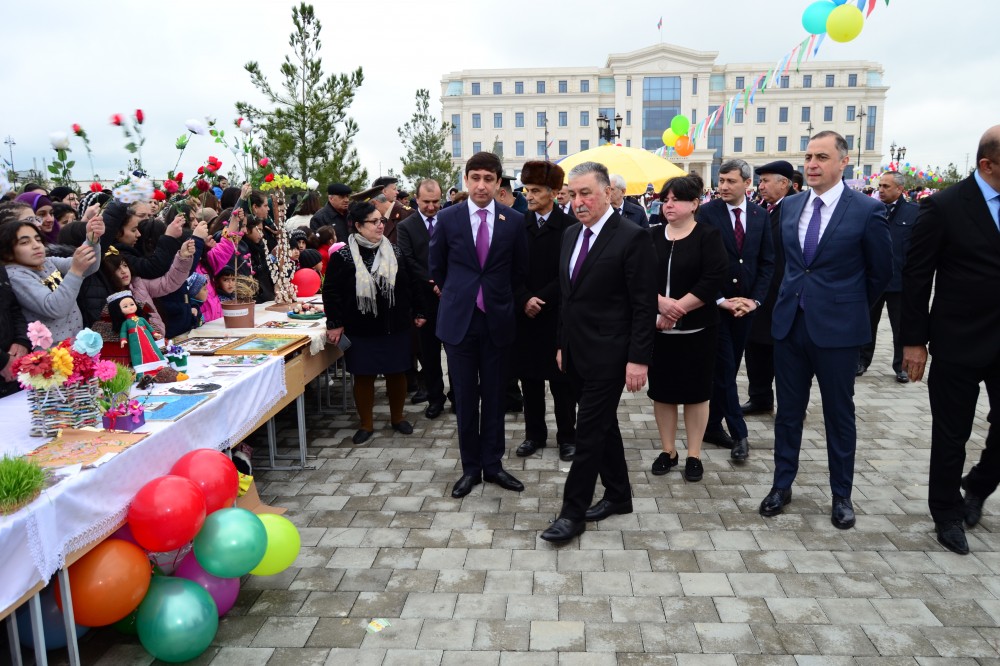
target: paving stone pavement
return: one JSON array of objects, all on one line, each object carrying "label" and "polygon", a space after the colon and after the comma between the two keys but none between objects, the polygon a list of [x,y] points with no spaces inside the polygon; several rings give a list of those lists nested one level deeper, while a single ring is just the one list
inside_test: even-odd
[{"label": "paving stone pavement", "polygon": [[[972,555],[960,558],[937,545],[926,506],[930,419],[925,383],[897,385],[888,363],[890,333],[884,320],[880,349],[870,370],[856,384],[858,439],[854,500],[858,515],[856,529],[840,532],[829,523],[830,494],[818,389],[813,391],[793,501],[782,516],[764,520],[756,510],[771,484],[772,416],[749,417],[751,460],[733,463],[725,450],[705,445],[705,480],[687,484],[676,470],[658,478],[648,471],[660,448],[651,406],[644,393],[623,396],[619,413],[634,496],[634,513],[605,520],[565,547],[554,547],[537,536],[559,510],[568,463],[560,462],[554,446],[524,460],[512,453],[523,437],[522,415],[507,415],[508,469],[526,484],[520,495],[483,483],[462,501],[450,498],[451,485],[460,475],[454,415],[425,420],[420,407],[406,405],[415,433],[405,437],[390,430],[384,393],[378,399],[375,436],[363,447],[351,444],[355,418],[329,410],[309,415],[309,438],[316,469],[298,472],[264,472],[257,477],[262,498],[285,507],[302,534],[302,553],[293,567],[279,576],[246,579],[235,608],[222,619],[214,645],[193,663],[223,666],[325,664],[471,666],[648,664],[769,666],[827,664],[1000,665],[1000,523],[995,502],[987,502],[983,523],[968,532]],[[136,640],[102,629],[81,640],[85,663],[117,665],[153,663]],[[967,467],[982,449],[988,406],[984,395],[979,405]],[[390,625],[376,634],[365,630],[372,618],[386,618]],[[292,452],[294,432],[285,429],[281,441]],[[65,663],[59,652],[51,652],[50,663]],[[261,452],[266,445],[259,434],[252,439]]]}]

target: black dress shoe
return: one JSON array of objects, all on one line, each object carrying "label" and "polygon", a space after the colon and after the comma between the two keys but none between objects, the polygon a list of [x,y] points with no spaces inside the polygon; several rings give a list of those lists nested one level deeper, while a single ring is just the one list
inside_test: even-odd
[{"label": "black dress shoe", "polygon": [[575,522],[565,518],[557,518],[551,525],[542,532],[540,536],[544,540],[554,543],[564,543],[583,533],[586,529],[586,525],[584,521]]},{"label": "black dress shoe", "polygon": [[739,461],[745,461],[749,456],[749,448],[748,438],[744,437],[736,440],[731,452],[731,459]]},{"label": "black dress shoe", "polygon": [[519,413],[523,412],[523,402],[520,402],[512,400],[507,402],[505,409],[505,413]]},{"label": "black dress shoe", "polygon": [[392,428],[398,432],[405,435],[409,435],[413,433],[413,427],[411,423],[406,420],[404,420],[397,423],[392,424]]},{"label": "black dress shoe", "polygon": [[507,490],[518,492],[524,491],[524,485],[512,475],[502,469],[494,475],[484,475],[484,480],[489,483],[493,483]]},{"label": "black dress shoe", "polygon": [[854,510],[850,499],[845,497],[834,496],[832,504],[831,521],[834,526],[839,529],[848,529],[854,526],[856,521]]},{"label": "black dress shoe", "polygon": [[773,410],[773,404],[756,403],[752,401],[748,401],[740,406],[743,415],[764,414],[770,414]]},{"label": "black dress shoe", "polygon": [[760,515],[767,517],[775,516],[783,513],[783,507],[791,502],[792,497],[792,493],[790,489],[784,489],[772,488],[768,495],[762,501],[759,508]]},{"label": "black dress shoe", "polygon": [[907,373],[901,371],[896,373],[896,381],[899,383],[904,383],[904,384],[909,382],[909,378]]},{"label": "black dress shoe", "polygon": [[532,455],[540,449],[545,448],[546,444],[542,441],[541,443],[530,439],[525,439],[516,450],[516,455],[519,457],[527,457]]},{"label": "black dress shoe", "polygon": [[373,435],[373,431],[369,431],[360,429],[353,435],[352,440],[354,444],[362,444],[366,442]]},{"label": "black dress shoe", "polygon": [[965,506],[964,523],[970,528],[975,526],[981,520],[984,498],[978,496],[968,491],[967,477],[962,479],[961,486],[965,493],[964,500]]},{"label": "black dress shoe", "polygon": [[419,404],[428,401],[429,397],[428,393],[425,389],[420,389],[415,392],[411,398],[411,404]]},{"label": "black dress shoe", "polygon": [[672,458],[667,452],[661,452],[657,458],[653,463],[651,467],[651,473],[658,476],[667,474],[670,469],[678,465],[679,461],[679,455],[676,450]]},{"label": "black dress shoe", "polygon": [[969,548],[962,521],[955,520],[953,521],[935,522],[938,542],[951,551],[961,555],[965,555],[969,553]]},{"label": "black dress shoe", "polygon": [[593,522],[602,520],[613,515],[628,514],[633,513],[633,507],[631,501],[618,503],[611,502],[603,498],[593,506],[588,509],[585,514],[585,520]]},{"label": "black dress shoe", "polygon": [[481,483],[480,477],[463,475],[455,484],[451,494],[453,498],[460,498],[469,494],[474,486]]},{"label": "black dress shoe", "polygon": [[559,454],[560,460],[567,462],[572,461],[575,455],[575,443],[559,443]]},{"label": "black dress shoe", "polygon": [[432,419],[436,418],[442,414],[444,408],[444,404],[442,400],[442,402],[431,402],[425,410],[425,418]]},{"label": "black dress shoe", "polygon": [[702,480],[704,471],[703,466],[699,458],[689,456],[686,460],[686,464],[684,472],[684,478],[690,482],[697,482]]},{"label": "black dress shoe", "polygon": [[716,445],[723,448],[732,449],[735,443],[732,437],[722,429],[707,431],[702,438],[703,442]]},{"label": "black dress shoe", "polygon": [[856,370],[856,376],[860,376],[864,375],[868,367],[864,365],[865,364],[859,362],[859,363]]}]

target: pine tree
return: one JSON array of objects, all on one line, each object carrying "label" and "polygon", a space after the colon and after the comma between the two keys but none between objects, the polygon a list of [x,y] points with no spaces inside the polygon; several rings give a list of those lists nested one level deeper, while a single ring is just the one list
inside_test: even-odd
[{"label": "pine tree", "polygon": [[266,80],[256,60],[244,65],[253,83],[271,106],[271,110],[264,110],[245,102],[237,102],[238,113],[265,127],[263,146],[265,154],[273,160],[279,172],[304,180],[315,178],[324,186],[330,182],[342,182],[357,190],[365,186],[368,179],[367,169],[362,169],[353,140],[359,130],[355,121],[347,115],[347,111],[364,79],[361,66],[351,73],[323,75],[320,35],[321,25],[312,6],[303,2],[292,10],[293,29],[288,44],[294,50],[291,56],[286,55],[280,70],[283,77],[282,90],[277,90]]},{"label": "pine tree", "polygon": [[430,112],[430,92],[426,89],[419,89],[416,93],[416,109],[410,120],[402,127],[397,130],[407,154],[401,160],[403,165],[402,172],[409,180],[413,189],[421,179],[432,178],[437,181],[444,190],[457,182],[460,170],[452,166],[450,151],[445,149],[452,129],[451,123],[443,121],[439,122]]}]

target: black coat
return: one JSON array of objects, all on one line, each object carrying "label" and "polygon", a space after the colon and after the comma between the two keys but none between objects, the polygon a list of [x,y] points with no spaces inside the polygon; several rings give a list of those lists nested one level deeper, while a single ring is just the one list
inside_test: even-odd
[{"label": "black coat", "polygon": [[892,278],[885,292],[902,292],[902,271],[910,244],[911,233],[919,213],[919,205],[907,202],[901,197],[896,203],[892,213],[888,218],[890,233],[892,240],[893,268]]},{"label": "black coat", "polygon": [[[322,294],[328,329],[343,328],[348,338],[384,336],[409,330],[413,319],[413,308],[410,285],[411,281],[398,247],[392,245],[398,265],[394,293],[394,302],[390,308],[388,300],[379,293],[377,299],[377,315],[361,313],[357,306],[355,268],[349,246],[346,246],[331,254],[323,286]],[[360,247],[358,251],[369,270],[373,262],[376,250]]]},{"label": "black coat", "polygon": [[771,334],[772,313],[777,297],[778,290],[784,274],[784,250],[781,242],[780,217],[782,202],[779,202],[770,212],[770,226],[774,249],[774,271],[766,297],[763,299],[761,307],[756,310],[753,316],[749,338],[752,342],[760,344],[773,344],[773,338]]},{"label": "black coat", "polygon": [[[557,378],[560,374],[554,358],[557,350],[558,317],[560,294],[559,274],[562,239],[564,230],[575,222],[555,205],[549,217],[540,229],[537,224],[535,213],[529,211],[525,216],[525,229],[528,245],[528,275],[524,286],[515,292],[517,335],[512,356],[513,369],[517,377],[549,379]],[[524,312],[524,305],[532,297],[537,297],[546,303],[536,318],[529,318]]]},{"label": "black coat", "polygon": [[646,228],[650,226],[648,217],[643,207],[626,198],[623,201],[622,209],[623,207],[622,217],[636,223],[641,227]]},{"label": "black coat", "polygon": [[[0,264],[0,368],[5,368],[10,360],[8,350],[12,344],[17,343],[22,345],[31,351],[31,344],[27,337],[27,323],[20,306],[15,296],[5,268]],[[6,395],[17,390],[17,382],[11,382],[12,386],[5,386],[6,382],[0,381],[0,396]]]},{"label": "black coat", "polygon": [[333,226],[337,235],[337,241],[342,242],[346,242],[350,227],[345,216],[340,213],[328,203],[325,206],[314,214],[310,221],[310,227],[314,232],[323,226]]},{"label": "black coat", "polygon": [[[678,300],[689,293],[703,302],[703,306],[695,309],[680,319],[676,325],[677,330],[692,330],[716,325],[719,321],[719,309],[715,304],[716,295],[726,277],[728,263],[720,232],[712,226],[697,222],[690,234],[679,241],[668,242],[665,235],[666,225],[652,225],[649,230],[656,253],[657,279],[658,294]],[[669,266],[670,294],[666,293]]]},{"label": "black coat", "polygon": [[430,238],[424,219],[418,211],[400,222],[397,227],[398,248],[410,280],[412,293],[420,295],[421,311],[414,313],[425,316],[431,323],[436,318],[438,307],[438,297],[434,293],[434,284],[429,271],[429,261],[428,257]]},{"label": "black coat", "polygon": [[727,204],[720,198],[699,207],[696,216],[698,222],[713,225],[719,230],[729,258],[729,272],[720,292],[722,298],[743,297],[763,302],[770,287],[774,264],[773,236],[770,232],[770,220],[765,209],[749,201],[746,202],[746,219],[742,220],[745,232],[742,251],[737,250],[734,228]]},{"label": "black coat", "polygon": [[259,286],[259,291],[256,298],[257,304],[275,300],[275,290],[268,260],[268,250],[266,241],[262,239],[259,243],[254,243],[247,240],[246,245],[250,255],[250,265]]}]

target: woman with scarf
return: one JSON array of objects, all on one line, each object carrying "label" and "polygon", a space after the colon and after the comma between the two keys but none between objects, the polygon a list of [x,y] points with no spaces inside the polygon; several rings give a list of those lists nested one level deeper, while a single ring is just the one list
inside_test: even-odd
[{"label": "woman with scarf", "polygon": [[52,244],[58,242],[60,226],[53,215],[53,203],[43,192],[38,191],[19,195],[14,201],[30,205],[37,219],[43,240],[47,244]]},{"label": "woman with scarf", "polygon": [[390,406],[390,422],[393,429],[404,434],[411,434],[414,428],[404,417],[403,409],[407,393],[406,371],[411,365],[410,321],[419,327],[426,323],[424,319],[411,320],[411,311],[419,312],[423,309],[412,303],[409,280],[397,248],[384,237],[384,219],[371,203],[359,202],[351,205],[347,216],[355,231],[349,236],[347,245],[331,255],[322,294],[327,318],[327,339],[333,345],[351,343],[345,353],[347,370],[354,375],[354,399],[361,423],[352,440],[356,445],[366,442],[373,433],[374,382],[377,375],[384,374]]}]

